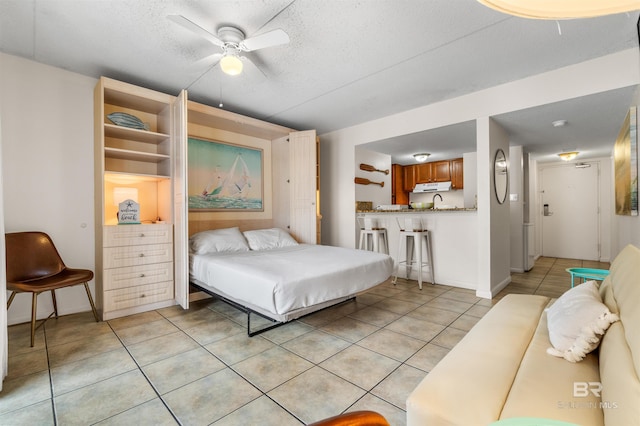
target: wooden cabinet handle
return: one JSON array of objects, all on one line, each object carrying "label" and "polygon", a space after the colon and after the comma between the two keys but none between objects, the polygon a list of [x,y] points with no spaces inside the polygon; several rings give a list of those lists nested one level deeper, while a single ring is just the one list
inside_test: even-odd
[{"label": "wooden cabinet handle", "polygon": [[140,257],[144,257],[144,253],[140,253],[139,256]]},{"label": "wooden cabinet handle", "polygon": [[140,236],[141,237],[145,237],[145,234],[144,233],[140,233],[139,237]]},{"label": "wooden cabinet handle", "polygon": [[140,297],[143,298],[147,296],[145,294],[141,294]]},{"label": "wooden cabinet handle", "polygon": [[145,277],[145,275],[146,274],[142,273],[138,276],[141,278]]}]

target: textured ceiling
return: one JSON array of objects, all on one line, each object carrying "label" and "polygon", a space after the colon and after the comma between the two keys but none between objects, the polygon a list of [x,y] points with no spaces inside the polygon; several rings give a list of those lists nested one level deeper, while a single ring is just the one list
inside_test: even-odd
[{"label": "textured ceiling", "polygon": [[[528,20],[506,16],[488,9],[473,0],[241,0],[235,1],[137,0],[0,0],[0,51],[98,78],[103,75],[173,94],[187,87],[190,99],[212,105],[223,103],[225,109],[299,129],[316,128],[320,134],[504,83],[637,46],[637,12],[594,19],[561,21],[561,35],[555,21]],[[531,152],[545,153],[540,141],[550,136],[555,144],[573,145],[586,137],[599,145],[608,140],[629,106],[634,87],[498,117],[512,136],[512,142],[526,145]],[[227,77],[206,58],[220,49],[165,18],[172,14],[180,14],[215,34],[220,26],[234,25],[250,37],[281,27],[291,38],[290,44],[247,53],[259,69],[248,66],[241,76]],[[416,140],[434,140],[429,151],[463,149],[474,137],[475,127],[469,123],[435,130],[430,134],[410,135],[377,147],[401,160]],[[560,116],[581,122],[578,133],[545,135],[552,120]],[[441,147],[436,141],[447,139],[457,141]],[[588,114],[568,118],[571,112]]]}]

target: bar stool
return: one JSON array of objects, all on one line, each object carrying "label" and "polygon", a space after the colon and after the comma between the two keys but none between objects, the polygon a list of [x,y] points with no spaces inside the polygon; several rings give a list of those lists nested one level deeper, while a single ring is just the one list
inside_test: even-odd
[{"label": "bar stool", "polygon": [[[430,237],[430,232],[423,227],[421,221],[417,222],[414,220],[411,224],[405,223],[404,230],[398,221],[398,224],[400,229],[399,236],[398,260],[394,277],[392,282],[395,286],[398,277],[400,266],[404,264],[406,276],[408,280],[414,263],[418,265],[418,280],[419,288],[422,289],[422,276],[423,268],[427,266],[429,267],[431,278],[431,283],[435,285],[432,251]],[[401,260],[402,248],[404,244],[406,248],[406,253],[405,260]],[[423,252],[423,240],[425,243],[426,253]]]},{"label": "bar stool", "polygon": [[374,229],[360,229],[360,236],[359,249],[379,252],[389,254],[388,240],[387,233],[386,229],[382,228],[378,228]]},{"label": "bar stool", "polygon": [[362,225],[360,231],[359,249],[379,252],[389,254],[388,237],[386,228],[382,227],[378,227],[375,219],[365,218],[363,227]]}]

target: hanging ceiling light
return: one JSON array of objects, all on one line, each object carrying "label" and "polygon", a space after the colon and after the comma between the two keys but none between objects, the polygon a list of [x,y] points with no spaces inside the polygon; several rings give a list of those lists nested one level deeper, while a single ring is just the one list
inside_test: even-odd
[{"label": "hanging ceiling light", "polygon": [[223,56],[220,61],[220,66],[223,72],[229,75],[233,76],[238,75],[242,72],[243,68],[243,64],[241,60],[238,55],[238,50],[234,48],[226,48]]},{"label": "hanging ceiling light", "polygon": [[565,161],[569,161],[575,158],[579,153],[580,152],[574,151],[570,151],[572,152],[567,152],[559,153],[558,155],[561,159]]},{"label": "hanging ceiling light", "polygon": [[477,0],[482,4],[500,12],[521,17],[535,19],[545,19],[554,20],[563,19],[586,18],[601,16],[633,11],[640,9],[640,1],[636,0],[522,0]]},{"label": "hanging ceiling light", "polygon": [[416,153],[418,154],[413,154],[413,156],[417,162],[423,162],[427,160],[430,155],[430,153]]}]

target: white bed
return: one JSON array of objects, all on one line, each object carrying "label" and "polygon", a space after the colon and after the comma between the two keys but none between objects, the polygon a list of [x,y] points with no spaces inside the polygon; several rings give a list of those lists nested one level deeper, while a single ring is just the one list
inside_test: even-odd
[{"label": "white bed", "polygon": [[388,255],[374,252],[319,245],[294,244],[261,250],[219,251],[190,254],[190,279],[193,285],[209,293],[220,296],[254,312],[280,322],[286,322],[323,308],[346,300],[387,280],[393,271],[393,259]]}]

